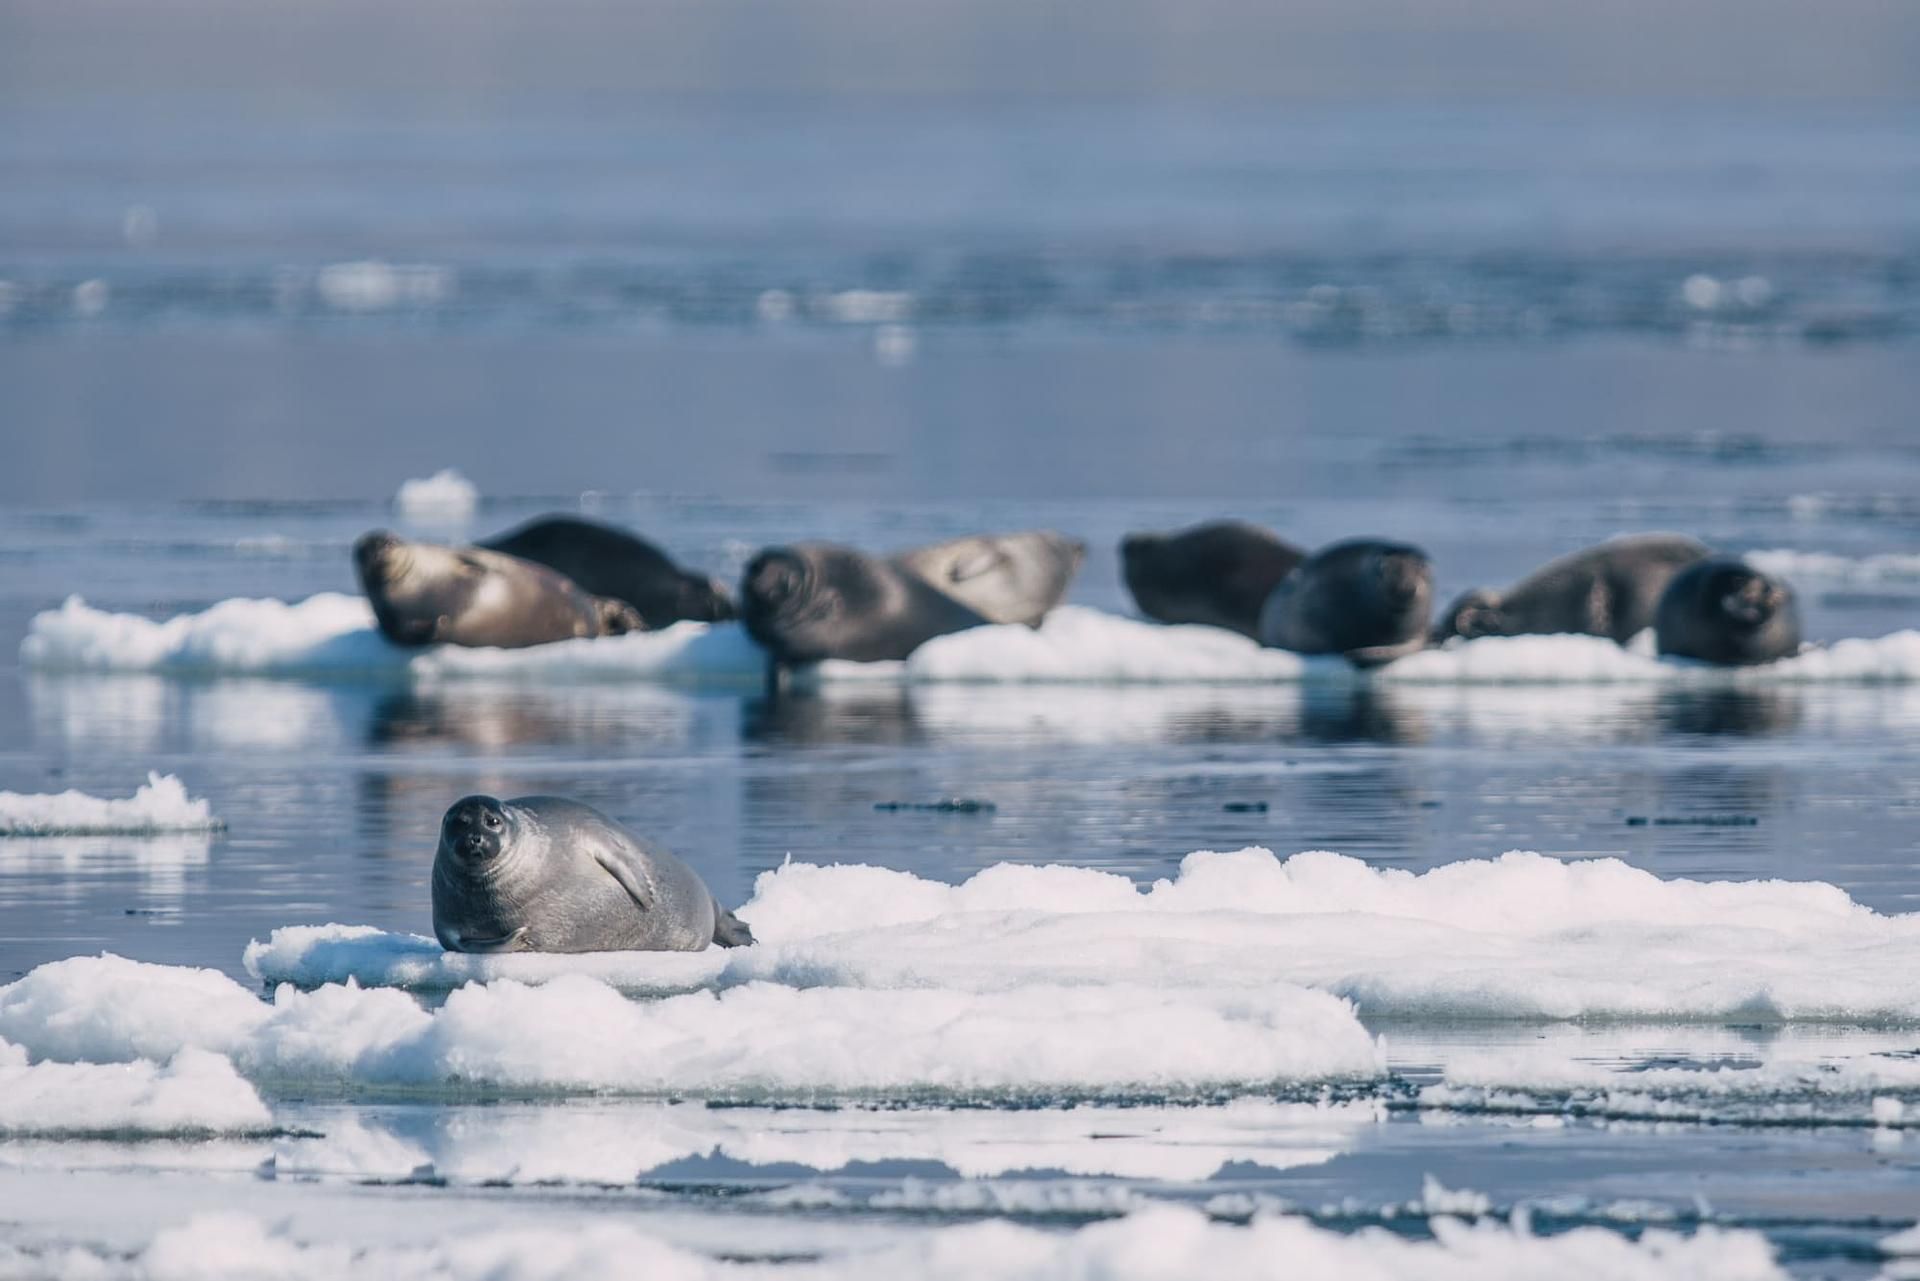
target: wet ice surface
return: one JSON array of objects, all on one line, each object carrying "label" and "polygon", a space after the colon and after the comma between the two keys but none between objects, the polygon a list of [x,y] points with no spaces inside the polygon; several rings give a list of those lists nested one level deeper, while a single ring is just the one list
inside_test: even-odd
[{"label": "wet ice surface", "polygon": [[[1744,1237],[1805,1274],[1870,1275],[1920,1197],[1920,1028],[1912,1021],[1916,684],[1580,676],[1581,650],[1527,660],[1530,684],[1346,678],[1336,668],[1278,683],[831,680],[769,703],[749,681],[408,672],[390,664],[280,678],[13,667],[0,789],[128,798],[150,770],[205,798],[226,829],[146,838],[68,835],[0,841],[0,979],[102,950],[161,967],[208,967],[192,1025],[146,1024],[110,1036],[85,1011],[166,1010],[151,986],[185,970],[57,968],[14,990],[0,1018],[11,1095],[32,1080],[31,1124],[0,1113],[8,1241],[49,1272],[67,1247],[164,1271],[213,1242],[296,1271],[348,1246],[393,1268],[488,1266],[555,1246],[542,1232],[724,1269],[785,1262],[937,1273],[938,1257],[1149,1269],[1146,1242],[1244,1263],[1280,1247],[1237,1233],[1276,1214],[1342,1235],[1389,1275],[1552,1267],[1508,1221],[1540,1234],[1601,1226],[1608,1251],[1647,1231],[1679,1231],[1737,1275],[1765,1275]],[[243,962],[276,929],[341,922],[394,936],[430,934],[424,885],[440,811],[474,790],[577,794],[689,859],[722,898],[744,904],[761,886],[768,947],[760,957],[653,958],[652,976],[443,975],[419,993],[288,990],[272,1008]],[[79,590],[93,609],[153,619],[347,588],[346,544],[384,505],[8,514],[7,632],[24,639],[34,616]],[[1727,545],[1779,551],[1819,642],[1883,638],[1912,623],[1905,517],[1845,506],[1660,512]],[[801,531],[898,546],[1013,512],[612,500],[683,557],[724,575],[757,543]],[[1126,897],[1200,850],[1339,851],[1275,918],[1260,876],[1139,916]],[[1429,536],[1445,591],[1502,579],[1539,518],[1525,505],[1443,522]],[[1118,531],[1208,514],[1198,505],[1074,504],[1045,517],[1094,545],[1075,599],[1096,620],[1122,612],[1110,544]],[[1556,892],[1519,864],[1439,897],[1368,880],[1384,870],[1470,872],[1513,848],[1622,861]],[[887,921],[834,918],[854,891],[797,863],[866,865]],[[1003,867],[946,906],[939,887],[1003,864],[1073,865],[1027,885]],[[268,977],[383,978],[363,954]],[[1358,518],[1304,501],[1258,512],[1315,529]],[[1825,882],[1832,890],[1704,889],[1633,880]],[[1507,1236],[1452,1239],[1431,1215],[1491,1216]],[[1686,1275],[1687,1257],[1654,1252],[1618,1267]],[[545,1246],[494,1240],[502,1205]],[[943,1233],[990,1221],[1015,1235],[974,1242]],[[539,509],[492,500],[479,528]],[[1626,527],[1598,512],[1565,541]]]}]

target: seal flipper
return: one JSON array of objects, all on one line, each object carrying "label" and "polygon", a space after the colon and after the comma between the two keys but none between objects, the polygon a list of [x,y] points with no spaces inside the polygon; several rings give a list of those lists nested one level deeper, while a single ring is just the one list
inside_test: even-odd
[{"label": "seal flipper", "polygon": [[618,856],[617,852],[602,847],[594,851],[595,861],[617,881],[637,906],[643,911],[650,910],[653,904],[653,896],[643,876]]},{"label": "seal flipper", "polygon": [[721,908],[716,900],[714,904],[715,919],[714,942],[723,947],[740,947],[754,944],[755,940],[748,925],[731,912]]}]

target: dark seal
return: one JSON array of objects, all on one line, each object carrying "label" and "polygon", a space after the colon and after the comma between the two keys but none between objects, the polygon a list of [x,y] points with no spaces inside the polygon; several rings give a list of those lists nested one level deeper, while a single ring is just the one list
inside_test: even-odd
[{"label": "dark seal", "polygon": [[592,807],[565,798],[538,796],[505,801],[477,794],[456,802],[445,815],[431,876],[434,933],[445,948],[465,952],[699,951],[714,943],[731,947],[753,942],[748,926],[720,907],[697,873],[674,855],[646,844]]},{"label": "dark seal", "polygon": [[1674,576],[1660,600],[1654,619],[1659,653],[1724,665],[1755,665],[1797,654],[1801,644],[1796,602],[1790,587],[1736,557],[1717,556],[1694,563]]},{"label": "dark seal", "polygon": [[1623,644],[1653,625],[1656,608],[1666,587],[1680,570],[1712,554],[1700,541],[1680,534],[1651,533],[1623,536],[1556,558],[1504,592],[1479,587],[1456,598],[1434,629],[1435,644],[1450,638],[1565,633],[1604,636]]},{"label": "dark seal", "polygon": [[1139,532],[1127,534],[1120,545],[1124,582],[1137,607],[1146,617],[1169,624],[1205,624],[1257,638],[1261,610],[1274,589],[1307,555],[1260,526],[1236,520],[1205,522],[1171,533]]},{"label": "dark seal", "polygon": [[533,519],[509,531],[481,542],[480,546],[544,565],[571,579],[589,593],[622,601],[636,609],[649,628],[662,628],[681,620],[717,622],[736,616],[730,594],[719,581],[682,569],[656,545],[623,529],[579,517],[554,515]]},{"label": "dark seal", "polygon": [[1333,544],[1314,553],[1281,581],[1266,601],[1261,614],[1258,638],[1263,645],[1306,654],[1341,654],[1358,667],[1375,667],[1425,647],[1432,605],[1432,567],[1426,555],[1416,547],[1399,543],[1359,539]]}]

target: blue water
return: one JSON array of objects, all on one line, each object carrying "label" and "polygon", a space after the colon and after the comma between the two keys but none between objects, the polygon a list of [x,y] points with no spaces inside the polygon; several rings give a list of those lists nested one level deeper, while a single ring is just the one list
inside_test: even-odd
[{"label": "blue water", "polygon": [[[782,859],[862,861],[955,880],[1002,859],[1100,866],[1150,880],[1195,848],[1331,849],[1415,870],[1514,848],[1621,857],[1670,877],[1825,879],[1884,912],[1920,899],[1914,784],[1920,699],[1907,690],[896,690],[830,693],[772,705],[754,694],[630,689],[449,689],[34,674],[13,661],[31,616],[68,596],[158,618],[234,597],[351,589],[346,550],[404,479],[454,464],[486,494],[476,532],[557,506],[633,523],[692,564],[730,575],[760,543],[814,535],[891,548],[980,528],[1050,524],[1090,542],[1074,600],[1123,610],[1113,548],[1120,533],[1233,512],[1312,543],[1361,532],[1416,539],[1435,555],[1443,597],[1624,529],[1680,528],[1735,550],[1782,548],[1857,557],[1920,549],[1920,117],[1910,105],[1668,102],[1007,101],[539,95],[525,102],[305,101],[179,85],[112,98],[29,93],[5,104],[0,174],[0,789],[125,794],[150,768],[179,774],[230,823],[227,835],[172,855],[116,842],[0,855],[0,981],[54,958],[100,950],[239,973],[240,947],[279,925],[337,920],[424,931],[431,836],[448,800],[471,790],[577,794],[680,850],[730,902]],[[1300,1166],[1151,1182],[1155,1195],[1199,1201],[1229,1183],[1317,1206],[1350,1227],[1417,1193],[1422,1172],[1516,1201],[1630,1196],[1765,1228],[1808,1276],[1866,1271],[1874,1238],[1920,1203],[1914,1152],[1853,1131],[1587,1125],[1523,1132],[1489,1119],[1435,1127],[1395,1115]],[[639,1189],[698,1219],[723,1191],[827,1181],[862,1195],[910,1176],[962,1180],[936,1159],[856,1170],[751,1167],[717,1157],[648,1172]],[[1809,637],[1876,636],[1920,622],[1920,583],[1898,578],[1802,587]],[[357,1120],[436,1143],[489,1128],[486,1109],[293,1104],[296,1124]],[[137,1150],[108,1153],[111,1195],[167,1207],[220,1199],[222,1183]],[[989,798],[992,814],[879,813],[876,801]],[[354,1216],[388,1192],[320,1181],[312,1204]],[[66,1169],[92,1157],[0,1143],[0,1165]],[[1729,815],[1750,826],[1632,825],[1629,816]],[[525,1187],[493,1193],[526,1210],[569,1194]],[[1408,1031],[1407,1065],[1458,1031]],[[804,1235],[834,1212],[761,1213]],[[263,1152],[240,1144],[220,1161],[250,1171]],[[481,1192],[411,1188],[451,1205]]]}]

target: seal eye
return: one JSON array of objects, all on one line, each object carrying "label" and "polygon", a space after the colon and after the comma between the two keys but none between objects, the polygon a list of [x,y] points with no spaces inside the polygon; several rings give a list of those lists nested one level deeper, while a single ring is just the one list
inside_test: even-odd
[{"label": "seal eye", "polygon": [[499,829],[501,825],[500,819],[495,813],[487,812],[484,818],[485,825],[490,829]]}]

